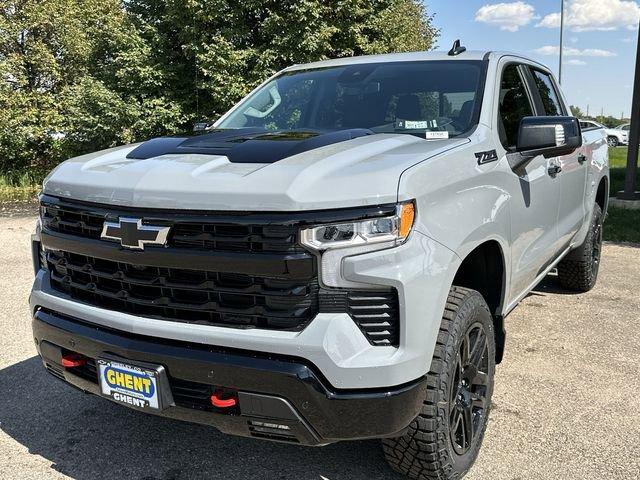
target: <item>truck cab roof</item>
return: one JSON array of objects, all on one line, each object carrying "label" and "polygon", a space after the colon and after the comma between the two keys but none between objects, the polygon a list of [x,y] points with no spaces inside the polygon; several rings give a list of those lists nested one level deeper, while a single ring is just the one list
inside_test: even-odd
[{"label": "truck cab roof", "polygon": [[475,61],[506,56],[514,56],[526,59],[541,66],[543,65],[529,58],[515,52],[499,51],[476,50],[474,51],[466,51],[454,56],[448,54],[447,51],[424,51],[400,53],[380,54],[359,56],[317,61],[305,64],[297,64],[284,69],[283,72],[289,72],[294,71],[351,65],[373,63],[409,62],[420,61]]}]

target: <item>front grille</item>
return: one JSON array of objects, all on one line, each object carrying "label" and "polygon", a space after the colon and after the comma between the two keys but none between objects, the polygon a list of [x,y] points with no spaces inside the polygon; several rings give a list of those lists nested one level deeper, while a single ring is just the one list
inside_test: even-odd
[{"label": "front grille", "polygon": [[287,330],[300,330],[316,315],[318,306],[317,298],[318,288],[317,279],[292,280],[288,279],[258,277],[246,275],[134,265],[65,252],[48,251],[47,261],[53,287],[77,299],[105,308],[143,316],[197,324]]},{"label": "front grille", "polygon": [[[373,346],[399,346],[399,312],[396,289],[363,291],[320,288],[316,268],[316,257],[297,243],[297,232],[305,226],[384,216],[394,212],[396,206],[364,207],[356,211],[352,209],[291,213],[193,212],[113,207],[41,196],[42,242],[47,255],[42,261],[49,271],[52,287],[76,300],[107,309],[155,319],[224,327],[301,331],[319,313],[348,313]],[[117,222],[120,217],[141,218],[144,224],[170,227],[166,248],[154,245],[143,252],[124,251],[117,242],[100,239],[105,221]]]},{"label": "front grille", "polygon": [[[293,222],[275,225],[267,218],[254,221],[240,215],[225,219],[217,216],[201,215],[169,215],[158,218],[148,214],[144,216],[145,222],[161,226],[171,226],[171,231],[167,241],[167,246],[188,249],[228,252],[285,253],[301,253],[305,251],[297,242],[298,225]],[[42,201],[41,206],[41,217],[44,228],[51,231],[91,239],[100,239],[105,220],[117,221],[119,216],[141,216],[139,212],[123,209],[108,210],[97,207],[88,207],[67,203]]]}]

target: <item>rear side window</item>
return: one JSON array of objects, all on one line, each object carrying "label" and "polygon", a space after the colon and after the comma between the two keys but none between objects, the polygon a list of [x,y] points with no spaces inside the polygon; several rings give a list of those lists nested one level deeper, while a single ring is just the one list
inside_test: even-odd
[{"label": "rear side window", "polygon": [[562,116],[564,113],[556,90],[550,75],[538,70],[532,70],[533,77],[534,79],[543,104],[546,116]]},{"label": "rear side window", "polygon": [[519,65],[514,64],[506,66],[503,71],[500,88],[500,95],[499,118],[498,122],[500,139],[504,147],[508,150],[515,149],[517,142],[517,138],[521,120],[525,117],[533,116],[533,108],[526,89],[524,81],[520,73]]}]

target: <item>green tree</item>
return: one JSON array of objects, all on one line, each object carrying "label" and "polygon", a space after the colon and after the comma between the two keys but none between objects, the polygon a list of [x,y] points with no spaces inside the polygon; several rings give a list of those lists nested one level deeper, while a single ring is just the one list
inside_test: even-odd
[{"label": "green tree", "polygon": [[64,158],[116,145],[189,130],[195,119],[217,117],[265,78],[287,65],[329,58],[387,52],[431,49],[438,34],[422,3],[415,0],[194,0],[0,0],[0,174],[11,177],[30,171],[37,177]]},{"label": "green tree", "polygon": [[240,2],[229,0],[131,0],[126,4],[154,55],[153,63],[165,72],[173,100],[191,115],[190,121],[200,117],[216,117],[225,111],[260,82],[285,66],[330,58],[368,54],[432,49],[438,33],[422,3],[414,0],[304,0],[292,1],[270,0],[251,0]]},{"label": "green tree", "polygon": [[176,125],[185,120],[178,107],[164,101],[157,76],[163,75],[148,63],[148,46],[138,34],[119,0],[42,0],[37,2],[23,1],[4,1],[0,7],[0,100],[3,109],[0,115],[0,170],[10,178],[28,170],[39,176],[65,157],[176,130]]},{"label": "green tree", "polygon": [[570,107],[571,114],[575,117],[580,119],[585,118],[585,114],[583,112],[579,107],[572,105]]}]

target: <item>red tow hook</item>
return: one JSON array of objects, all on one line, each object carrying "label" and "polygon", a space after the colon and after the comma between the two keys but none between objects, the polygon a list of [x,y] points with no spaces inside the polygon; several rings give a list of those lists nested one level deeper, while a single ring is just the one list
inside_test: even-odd
[{"label": "red tow hook", "polygon": [[87,360],[86,357],[76,353],[67,354],[62,356],[62,366],[66,368],[71,368],[83,366],[85,365]]},{"label": "red tow hook", "polygon": [[222,393],[218,391],[211,395],[210,400],[212,405],[217,408],[231,408],[237,406],[237,398],[232,397],[230,398],[221,398]]}]

